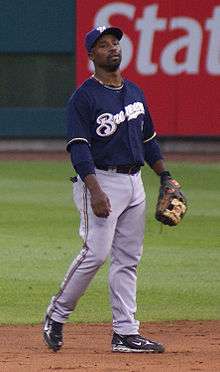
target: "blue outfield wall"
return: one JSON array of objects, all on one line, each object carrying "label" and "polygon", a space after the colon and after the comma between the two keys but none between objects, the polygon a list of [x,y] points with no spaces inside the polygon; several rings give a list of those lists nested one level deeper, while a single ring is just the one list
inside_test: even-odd
[{"label": "blue outfield wall", "polygon": [[58,53],[67,52],[72,53],[74,46],[75,0],[9,0],[7,1],[0,1],[0,53]]},{"label": "blue outfield wall", "polygon": [[[0,54],[19,54],[23,55],[30,54],[63,54],[74,55],[75,45],[75,0],[10,0],[6,1],[0,1]],[[51,138],[64,137],[66,132],[65,127],[65,108],[61,107],[60,108],[44,107],[39,108],[9,107],[0,107],[0,139],[7,138]],[[4,75],[4,69],[0,72]]]},{"label": "blue outfield wall", "polygon": [[0,111],[0,139],[11,138],[47,138],[45,139],[54,138],[64,138],[66,134],[66,117],[64,108],[20,108],[2,108]]}]

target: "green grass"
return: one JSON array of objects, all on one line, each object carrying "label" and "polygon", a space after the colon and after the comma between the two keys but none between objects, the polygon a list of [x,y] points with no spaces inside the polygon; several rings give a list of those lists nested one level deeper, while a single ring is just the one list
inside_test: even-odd
[{"label": "green grass", "polygon": [[[80,240],[78,236],[78,226],[79,218],[72,201],[70,176],[72,172],[69,162],[6,162],[0,161],[0,218],[0,324],[37,323],[41,321],[50,298],[57,291],[68,266],[80,248]],[[158,190],[158,179],[150,169],[144,168],[144,180],[149,201],[149,213],[145,239],[143,258],[139,267],[138,286],[138,309],[137,318],[143,321],[186,319],[220,319],[220,282],[219,278],[220,268],[220,211],[217,203],[219,196],[220,164],[195,164],[170,162],[169,167],[176,179],[183,184],[183,188],[189,200],[189,211],[181,224],[175,228],[165,227],[160,232],[160,225],[153,217]],[[111,311],[108,298],[108,286],[107,282],[108,262],[98,273],[85,295],[81,299],[70,320],[78,322],[100,322],[111,321]]]}]

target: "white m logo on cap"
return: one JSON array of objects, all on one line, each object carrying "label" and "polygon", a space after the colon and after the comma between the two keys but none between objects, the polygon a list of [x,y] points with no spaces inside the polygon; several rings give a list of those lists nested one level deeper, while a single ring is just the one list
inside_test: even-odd
[{"label": "white m logo on cap", "polygon": [[104,26],[102,26],[100,27],[95,28],[101,33],[107,28]]}]

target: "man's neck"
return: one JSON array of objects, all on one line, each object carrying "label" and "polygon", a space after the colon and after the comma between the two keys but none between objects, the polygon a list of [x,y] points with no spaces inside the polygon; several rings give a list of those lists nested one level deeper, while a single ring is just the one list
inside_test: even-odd
[{"label": "man's neck", "polygon": [[105,85],[107,85],[115,87],[119,87],[123,84],[123,80],[121,74],[119,70],[118,70],[114,72],[107,72],[99,71],[95,71],[94,75],[93,75],[95,79],[96,79],[101,83]]}]

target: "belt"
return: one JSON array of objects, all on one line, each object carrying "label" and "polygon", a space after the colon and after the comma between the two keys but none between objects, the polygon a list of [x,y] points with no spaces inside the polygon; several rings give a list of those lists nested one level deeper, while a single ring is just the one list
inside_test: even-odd
[{"label": "belt", "polygon": [[140,171],[141,167],[141,166],[136,164],[134,165],[129,165],[111,166],[103,166],[95,164],[96,168],[101,170],[110,171],[117,173],[130,174],[135,174]]}]

